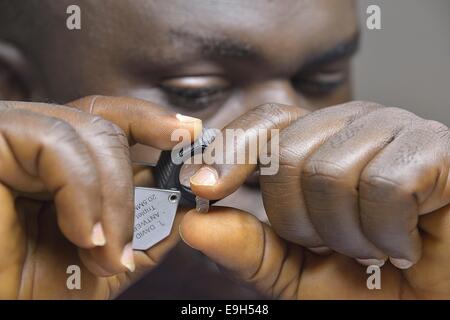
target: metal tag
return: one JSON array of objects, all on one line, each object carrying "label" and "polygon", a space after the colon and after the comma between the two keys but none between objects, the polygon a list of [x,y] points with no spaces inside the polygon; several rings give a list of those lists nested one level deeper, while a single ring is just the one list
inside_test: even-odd
[{"label": "metal tag", "polygon": [[133,249],[140,250],[147,250],[165,238],[170,234],[180,199],[180,191],[149,188],[135,187],[135,209],[134,226]]}]

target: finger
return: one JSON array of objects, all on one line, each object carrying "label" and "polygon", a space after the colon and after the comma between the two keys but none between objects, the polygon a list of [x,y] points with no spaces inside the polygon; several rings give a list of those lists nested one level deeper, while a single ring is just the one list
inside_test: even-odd
[{"label": "finger", "polygon": [[190,139],[189,141],[182,141],[185,145],[197,139],[202,129],[202,123],[200,119],[172,113],[166,109],[146,101],[132,98],[97,96],[89,96],[67,104],[88,113],[97,115],[119,126],[125,133],[129,139],[131,145],[137,142],[146,145],[155,147],[164,150],[169,150],[179,143],[178,139],[172,139],[172,135],[177,129],[184,130]]},{"label": "finger", "polygon": [[180,228],[181,237],[186,243],[195,249],[199,250],[221,266],[230,276],[246,282],[254,286],[262,293],[272,297],[289,298],[296,298],[302,267],[302,253],[301,249],[280,239],[271,229],[246,212],[231,208],[215,207],[207,214],[202,214],[192,210],[188,212],[182,221]]},{"label": "finger", "polygon": [[367,290],[367,272],[365,268],[358,264],[352,259],[336,253],[325,256],[318,256],[302,250],[302,248],[279,238],[271,229],[246,212],[231,208],[215,207],[207,214],[202,214],[192,210],[186,214],[181,223],[180,232],[183,240],[195,249],[199,250],[221,266],[230,276],[254,286],[262,293],[273,298],[300,299],[395,299],[412,296],[410,290],[404,288],[400,289],[403,278],[402,274],[396,269],[389,265],[385,266],[382,273],[383,285],[381,290]]},{"label": "finger", "polygon": [[368,165],[361,174],[360,189],[361,222],[364,232],[375,245],[389,255],[392,263],[399,268],[405,269],[410,267],[421,258],[421,240],[417,226],[419,216],[450,203],[450,197],[448,167],[448,139],[444,141],[429,122],[422,120],[423,125],[402,131],[395,140],[379,153]]},{"label": "finger", "polygon": [[369,103],[359,102],[353,102],[346,104],[324,109],[301,118],[283,131],[280,136],[280,164],[279,171],[274,175],[261,176],[260,181],[264,204],[269,220],[276,233],[290,241],[309,248],[316,252],[326,251],[326,245],[311,222],[303,195],[302,184],[302,173],[307,160],[325,141],[360,117],[381,108],[381,106]]},{"label": "finger", "polygon": [[[293,121],[299,117],[301,111],[299,108],[277,104],[265,104],[254,109],[245,114],[228,125],[224,129],[225,135],[225,139],[217,139],[205,150],[204,154],[208,155],[216,150],[222,151],[223,157],[219,159],[220,163],[216,163],[201,168],[190,180],[190,185],[193,192],[202,197],[209,199],[220,199],[229,195],[238,189],[245,181],[248,176],[256,169],[257,163],[257,156],[271,138],[271,130],[280,130],[286,127]],[[227,131],[232,133],[236,136],[230,139],[230,136],[226,137]],[[255,152],[256,157],[252,157],[250,151],[253,147]],[[241,158],[241,162],[237,161]]]},{"label": "finger", "polygon": [[309,157],[304,165],[302,176],[302,188],[310,219],[323,241],[332,249],[347,256],[356,258],[362,263],[368,265],[383,265],[387,258],[385,254],[366,238],[360,226],[358,195],[358,188],[360,176],[364,168],[375,155],[394,139],[398,132],[413,121],[418,118],[409,112],[394,108],[383,108],[372,112],[356,120],[332,136]]},{"label": "finger", "polygon": [[133,180],[128,147],[127,138],[121,129],[112,123],[96,116],[63,106],[27,103],[13,103],[12,106],[17,109],[23,109],[38,112],[42,114],[64,120],[74,128],[88,149],[93,159],[92,165],[95,165],[100,176],[99,180],[101,191],[100,201],[102,202],[101,223],[102,227],[98,241],[100,245],[87,252],[81,251],[81,256],[85,264],[93,273],[106,276],[112,274],[125,271],[125,268],[133,268],[133,262],[129,261],[124,265],[122,257],[129,256],[130,244],[132,238],[134,206],[133,199]]},{"label": "finger", "polygon": [[138,165],[133,165],[133,177],[134,185],[137,187],[150,187],[155,186],[155,179],[152,171],[148,166]]},{"label": "finger", "polygon": [[17,293],[15,289],[20,286],[22,271],[22,262],[26,254],[26,243],[20,239],[24,239],[24,230],[20,222],[20,219],[15,209],[15,200],[13,194],[8,188],[1,184],[0,185],[0,249],[1,255],[5,258],[0,259],[0,283],[2,284],[0,287],[0,299],[11,299],[17,297]]},{"label": "finger", "polygon": [[450,291],[450,262],[450,233],[447,231],[450,230],[450,204],[434,212],[420,216],[418,227],[421,232],[422,244],[422,256],[418,263],[409,269],[404,271],[405,275],[417,293],[417,297],[424,297],[441,299],[447,296]]},{"label": "finger", "polygon": [[12,108],[3,108],[0,112],[0,169],[0,180],[5,184],[16,190],[25,192],[36,191],[27,189],[21,182],[17,184],[15,179],[16,175],[23,177],[34,176],[41,180],[44,187],[52,193],[58,213],[58,224],[65,236],[77,246],[85,248],[92,248],[96,246],[93,237],[94,228],[100,220],[101,204],[100,185],[98,181],[99,175],[93,164],[93,160],[87,148],[73,128],[65,122],[59,119],[46,117],[24,110],[16,110]]},{"label": "finger", "polygon": [[[100,175],[103,205],[102,224],[106,240],[106,245],[87,251],[80,251],[81,258],[91,272],[104,276],[124,271],[124,266],[130,270],[134,270],[134,264],[131,245],[134,207],[133,198],[133,185],[127,140],[140,142],[158,147],[171,146],[172,142],[170,134],[175,129],[187,129],[190,135],[201,129],[201,120],[170,114],[158,106],[136,99],[102,97],[98,96],[84,98],[74,102],[70,105],[97,115],[93,115],[63,106],[39,104],[16,103],[15,107],[31,110],[63,119],[77,129],[93,156]],[[153,122],[161,122],[162,127],[153,126]],[[118,124],[121,128],[103,118],[103,117]],[[124,139],[124,132],[128,135]]]},{"label": "finger", "polygon": [[[98,274],[109,275],[127,270],[134,270],[134,261],[129,259],[133,234],[134,208],[134,191],[132,171],[127,140],[122,130],[113,124],[103,119],[85,122],[79,129],[82,133],[83,138],[91,151],[95,160],[100,176],[103,203],[102,220],[106,242],[104,246],[94,248],[88,252],[84,252],[80,255],[87,266],[91,265],[90,270]],[[87,260],[92,257],[93,262],[100,267],[97,271]]]}]

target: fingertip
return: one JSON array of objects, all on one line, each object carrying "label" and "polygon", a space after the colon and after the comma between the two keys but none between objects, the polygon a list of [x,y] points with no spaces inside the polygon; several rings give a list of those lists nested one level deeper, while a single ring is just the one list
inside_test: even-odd
[{"label": "fingertip", "polygon": [[93,274],[102,277],[106,277],[111,276],[117,273],[112,270],[107,269],[101,262],[101,261],[96,255],[94,250],[92,249],[87,249],[79,248],[78,250],[80,259],[85,267]]},{"label": "fingertip", "polygon": [[392,265],[393,265],[399,269],[405,270],[411,268],[414,264],[414,262],[404,259],[392,258],[391,256],[389,259]]},{"label": "fingertip", "polygon": [[77,225],[75,225],[70,221],[59,216],[58,215],[57,220],[58,226],[61,232],[65,237],[67,239],[75,245],[80,248],[85,249],[93,249],[97,247],[97,243],[96,245],[93,238],[93,232],[99,232],[94,230],[94,226],[90,227],[88,222],[77,222]]},{"label": "fingertip", "polygon": [[196,126],[199,122],[201,125],[202,121],[201,119],[189,116],[186,116],[178,113],[175,115],[178,120],[182,123],[187,124],[185,123],[191,124],[195,124]]},{"label": "fingertip", "polygon": [[[54,198],[57,217],[58,226],[64,236],[70,241],[78,247],[85,249],[91,249],[96,247],[96,241],[102,242],[101,235],[103,229],[95,224],[100,220],[100,216],[102,205],[99,199],[101,198],[96,185],[93,186],[87,183],[74,183],[59,189]],[[76,179],[78,177],[74,177],[72,181]],[[93,238],[95,232],[95,242]]]},{"label": "fingertip", "polygon": [[185,214],[182,220],[179,225],[178,231],[181,239],[185,243],[192,248],[198,249],[198,245],[196,245],[198,241],[197,239],[199,235],[199,231],[204,227],[204,222],[198,212],[194,208]]},{"label": "fingertip", "polygon": [[241,183],[236,183],[237,179],[230,179],[226,177],[219,178],[219,174],[217,169],[213,167],[209,166],[203,166],[190,177],[189,180],[190,187],[193,193],[203,198],[210,200],[216,200],[224,198],[231,194],[238,189]]},{"label": "fingertip", "polygon": [[126,245],[125,246],[122,252],[122,254],[120,260],[121,264],[128,269],[129,272],[134,272],[135,270],[134,254],[132,244],[131,242]]},{"label": "fingertip", "polygon": [[99,246],[87,249],[84,248],[80,248],[79,255],[82,260],[84,265],[93,273],[99,276],[105,277],[106,276],[110,276],[128,271],[129,272],[134,272],[136,268],[134,258],[134,252],[131,243],[128,243],[122,247],[117,247],[117,244],[112,247],[110,243],[109,243],[104,246]]},{"label": "fingertip", "polygon": [[190,117],[192,116],[187,116],[177,113],[175,116],[182,126],[182,127],[186,127],[191,131],[192,141],[193,141],[197,140],[200,136],[202,132],[203,125],[202,124],[202,120],[198,118]]},{"label": "fingertip", "polygon": [[190,244],[187,240],[186,236],[184,236],[183,231],[184,233],[183,228],[183,224],[182,222],[179,226],[178,231],[180,237],[183,242],[187,245],[193,249],[197,249],[195,248],[194,247],[194,246]]},{"label": "fingertip", "polygon": [[194,175],[190,177],[190,181],[191,187],[212,187],[216,185],[217,185],[219,178],[218,171],[211,167],[204,166],[199,169]]},{"label": "fingertip", "polygon": [[203,166],[193,175],[190,177],[189,181],[190,187],[193,193],[201,197],[209,200],[213,200],[223,198],[223,197],[219,189],[218,191],[219,184],[218,186],[219,176],[217,170],[211,167]]},{"label": "fingertip", "polygon": [[103,228],[101,222],[97,222],[92,229],[91,237],[92,243],[96,246],[103,246],[106,244],[106,240]]},{"label": "fingertip", "polygon": [[364,266],[375,266],[382,267],[385,263],[386,260],[382,259],[355,259],[358,263]]}]

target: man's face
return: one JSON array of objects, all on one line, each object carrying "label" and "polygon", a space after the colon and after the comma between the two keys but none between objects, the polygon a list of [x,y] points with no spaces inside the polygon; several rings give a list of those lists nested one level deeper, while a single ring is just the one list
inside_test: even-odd
[{"label": "man's face", "polygon": [[[191,0],[151,1],[147,0],[109,1],[86,0],[72,1],[51,1],[50,15],[41,23],[45,27],[48,22],[45,38],[34,37],[34,56],[47,97],[62,103],[83,96],[94,94],[132,96],[158,103],[181,113],[202,118],[210,126],[221,127],[254,106],[267,102],[276,102],[300,106],[306,111],[342,102],[350,99],[349,61],[356,48],[358,28],[353,0],[306,0],[262,1],[238,0]],[[65,7],[75,3],[81,7],[81,30],[70,31],[65,28]]]}]

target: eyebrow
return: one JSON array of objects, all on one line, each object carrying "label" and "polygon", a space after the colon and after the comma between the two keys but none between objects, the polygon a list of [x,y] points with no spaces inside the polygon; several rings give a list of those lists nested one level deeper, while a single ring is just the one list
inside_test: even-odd
[{"label": "eyebrow", "polygon": [[249,44],[225,37],[213,37],[203,36],[180,30],[171,30],[169,34],[172,40],[182,40],[185,42],[193,44],[197,47],[199,46],[202,54],[209,57],[213,57],[218,56],[228,58],[238,58],[245,59],[256,58],[260,56],[258,50]]},{"label": "eyebrow", "polygon": [[360,40],[360,35],[358,31],[349,39],[343,41],[338,44],[331,49],[321,53],[312,56],[306,59],[303,65],[302,69],[305,70],[313,69],[318,66],[326,64],[331,63],[340,59],[352,56],[359,50]]},{"label": "eyebrow", "polygon": [[[180,30],[171,30],[169,33],[170,38],[175,41],[181,40],[191,44],[196,47],[200,46],[200,50],[203,55],[209,57],[214,57],[218,56],[228,58],[252,59],[261,58],[261,54],[257,48],[249,44],[225,37],[217,37],[203,36]],[[313,68],[317,66],[333,62],[342,58],[351,56],[357,52],[359,48],[360,38],[359,32],[356,32],[353,36],[341,42],[329,50],[312,56],[306,59],[302,68],[303,70]]]}]

